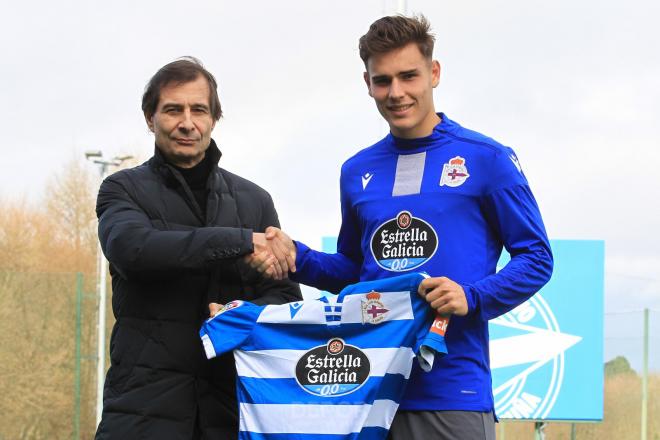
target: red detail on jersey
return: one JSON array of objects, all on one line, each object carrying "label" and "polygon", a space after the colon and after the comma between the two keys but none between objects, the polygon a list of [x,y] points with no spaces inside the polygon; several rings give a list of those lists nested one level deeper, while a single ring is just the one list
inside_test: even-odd
[{"label": "red detail on jersey", "polygon": [[431,332],[438,334],[444,337],[449,323],[449,317],[447,316],[436,315],[436,316],[430,329]]},{"label": "red detail on jersey", "polygon": [[381,295],[377,292],[373,291],[366,295],[366,298],[369,300],[376,300],[380,299]]},{"label": "red detail on jersey", "polygon": [[397,222],[398,226],[402,229],[407,229],[410,225],[412,221],[412,217],[410,213],[405,211],[402,211],[397,217]]}]

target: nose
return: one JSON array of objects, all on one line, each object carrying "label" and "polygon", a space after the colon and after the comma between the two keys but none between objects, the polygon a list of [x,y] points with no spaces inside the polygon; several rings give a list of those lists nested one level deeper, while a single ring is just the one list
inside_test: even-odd
[{"label": "nose", "polygon": [[389,98],[395,100],[402,98],[403,98],[404,94],[402,86],[400,82],[397,78],[395,78],[391,81],[389,89]]},{"label": "nose", "polygon": [[195,127],[193,123],[192,116],[190,109],[186,109],[182,114],[182,118],[179,124],[178,128],[182,131],[187,133],[195,129]]}]

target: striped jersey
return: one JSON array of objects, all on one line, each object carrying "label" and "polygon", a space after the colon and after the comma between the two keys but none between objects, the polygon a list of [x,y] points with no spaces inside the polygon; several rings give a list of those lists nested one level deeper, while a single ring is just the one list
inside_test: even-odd
[{"label": "striped jersey", "polygon": [[416,292],[425,275],[414,273],[383,280],[357,283],[344,288],[334,302],[323,300],[303,301],[279,305],[258,306],[248,302],[236,301],[226,304],[220,312],[203,325],[200,334],[208,358],[233,350],[237,372],[237,392],[240,416],[239,439],[385,439],[409,377],[415,356],[424,370],[431,370],[435,353],[446,354],[444,338],[447,322],[434,316],[433,310]]}]

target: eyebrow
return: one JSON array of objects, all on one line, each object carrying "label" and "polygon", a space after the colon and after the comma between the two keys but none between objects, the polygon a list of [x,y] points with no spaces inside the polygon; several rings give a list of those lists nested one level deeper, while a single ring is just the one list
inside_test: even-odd
[{"label": "eyebrow", "polygon": [[[162,110],[173,109],[181,109],[184,107],[182,104],[174,103],[166,103],[162,105]],[[201,103],[197,103],[195,104],[191,104],[190,108],[195,108],[197,109],[202,108],[207,110],[210,108],[208,105]]]},{"label": "eyebrow", "polygon": [[181,104],[171,103],[166,103],[162,105],[162,110],[171,109],[169,108],[176,109],[181,109],[183,106]]},{"label": "eyebrow", "polygon": [[[418,73],[419,69],[415,68],[410,70],[402,71],[397,73],[396,76],[399,76]],[[392,78],[392,76],[390,75],[376,75],[372,77],[373,82],[374,81],[385,80]]]},{"label": "eyebrow", "polygon": [[392,77],[389,75],[376,75],[371,78],[372,80],[373,81],[388,80]]}]

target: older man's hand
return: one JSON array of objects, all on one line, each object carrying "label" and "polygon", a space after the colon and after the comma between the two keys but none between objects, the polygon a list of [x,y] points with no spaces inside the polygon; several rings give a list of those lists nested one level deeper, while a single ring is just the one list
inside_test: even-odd
[{"label": "older man's hand", "polygon": [[287,265],[289,272],[296,272],[296,268],[295,264],[296,260],[296,246],[291,238],[279,228],[270,226],[266,230],[265,235],[273,250],[274,256],[277,258],[281,265]]},{"label": "older man's hand", "polygon": [[209,306],[209,315],[211,318],[213,317],[222,309],[223,305],[218,303],[210,303]]},{"label": "older man's hand", "polygon": [[254,250],[253,254],[246,256],[245,260],[251,267],[259,272],[265,277],[278,280],[288,277],[288,273],[296,271],[295,263],[296,253],[296,249],[294,244],[287,234],[275,227],[268,227],[265,234],[257,233],[253,233]]}]

